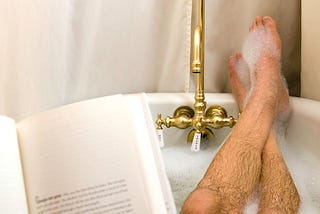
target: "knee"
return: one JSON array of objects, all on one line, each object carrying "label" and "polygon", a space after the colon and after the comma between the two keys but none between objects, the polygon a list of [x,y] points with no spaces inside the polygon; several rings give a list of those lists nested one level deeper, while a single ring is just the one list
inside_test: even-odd
[{"label": "knee", "polygon": [[219,211],[219,198],[212,190],[206,189],[197,189],[191,193],[188,197],[183,206],[181,210],[181,214],[197,214],[218,213]]}]

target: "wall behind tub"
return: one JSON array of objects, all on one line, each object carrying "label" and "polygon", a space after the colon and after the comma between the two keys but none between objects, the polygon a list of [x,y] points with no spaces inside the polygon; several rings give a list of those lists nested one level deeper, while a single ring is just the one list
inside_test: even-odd
[{"label": "wall behind tub", "polygon": [[308,98],[314,99],[320,101],[320,87],[319,89],[320,81],[320,27],[320,18],[319,14],[320,2],[317,0],[310,0],[306,1],[302,1],[302,45],[301,49],[302,55],[301,84],[302,82],[301,91],[301,96]]},{"label": "wall behind tub", "polygon": [[[190,72],[190,52],[192,9],[192,0],[139,0],[135,1],[127,0],[112,1],[96,0],[59,0],[27,1],[11,0],[0,2],[0,113],[13,117],[18,121],[34,113],[73,102],[96,97],[119,93],[152,92],[186,92],[194,90],[194,77]],[[242,0],[206,0],[206,63],[205,88],[207,92],[229,92],[226,62],[229,56],[239,50],[252,21],[256,15],[270,15],[277,20],[284,43],[283,60],[283,70],[288,80],[292,94],[299,95],[300,55],[299,29],[300,25],[300,7],[299,0]]]},{"label": "wall behind tub", "polygon": [[205,85],[207,90],[215,92],[220,91],[230,91],[228,81],[227,63],[229,56],[241,50],[242,44],[248,33],[249,27],[256,16],[270,16],[276,20],[279,33],[282,40],[282,71],[286,77],[291,95],[296,96],[300,96],[300,5],[300,0],[245,0],[240,1],[232,0],[206,0],[206,53],[205,60],[206,64]]}]

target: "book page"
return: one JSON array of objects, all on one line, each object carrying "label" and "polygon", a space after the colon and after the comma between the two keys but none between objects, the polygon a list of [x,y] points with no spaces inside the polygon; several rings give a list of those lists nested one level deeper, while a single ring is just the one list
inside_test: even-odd
[{"label": "book page", "polygon": [[[169,181],[166,173],[165,168],[160,149],[159,141],[156,135],[155,128],[155,124],[152,119],[151,113],[147,101],[147,95],[143,93],[143,94],[130,95],[126,96],[131,100],[132,106],[135,106],[135,114],[136,118],[140,123],[139,127],[144,125],[148,127],[148,132],[140,133],[144,135],[140,137],[143,139],[149,139],[150,143],[141,140],[142,143],[137,145],[140,146],[139,150],[142,163],[150,164],[154,164],[156,166],[145,166],[145,175],[146,177],[156,174],[154,173],[149,173],[150,169],[154,168],[157,172],[163,195],[166,204],[167,214],[176,214],[177,210],[174,201]],[[148,162],[146,160],[148,156]],[[154,179],[148,179],[151,180],[156,180]],[[152,189],[151,187],[147,189]]]},{"label": "book page", "polygon": [[17,139],[16,130],[16,126],[14,120],[0,115],[0,213],[21,214],[28,214],[27,203],[24,185],[18,144]]},{"label": "book page", "polygon": [[[162,192],[155,188],[152,198],[159,203],[151,203],[145,184],[145,180],[136,146],[137,140],[141,140],[135,131],[146,132],[146,127],[135,128],[135,121],[130,109],[130,104],[122,96],[118,95],[86,101],[69,105],[37,115],[17,124],[18,134],[22,153],[29,208],[32,213],[46,214],[65,213],[166,213]],[[155,180],[155,185],[159,185]]]},{"label": "book page", "polygon": [[147,104],[147,98],[145,94],[136,94],[132,95],[128,95],[126,96],[129,100],[132,106],[133,106],[135,119],[139,125],[137,127],[139,128],[145,126],[147,127],[148,131],[144,132],[138,132],[141,140],[137,143],[140,160],[144,169],[145,177],[150,178],[146,180],[153,181],[157,181],[161,186],[157,186],[150,182],[145,184],[148,185],[147,190],[154,191],[155,188],[159,188],[162,192],[168,214],[173,214],[177,213],[172,194],[171,188],[166,174],[164,165],[160,149],[158,140],[156,136],[155,129],[155,125],[152,119],[150,110]]}]

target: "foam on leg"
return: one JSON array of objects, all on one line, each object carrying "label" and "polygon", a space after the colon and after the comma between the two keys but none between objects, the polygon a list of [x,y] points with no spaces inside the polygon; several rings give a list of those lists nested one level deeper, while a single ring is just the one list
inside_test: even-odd
[{"label": "foam on leg", "polygon": [[243,108],[245,108],[248,102],[248,98],[250,97],[250,92],[252,87],[250,75],[249,66],[247,62],[241,57],[235,64],[234,67],[236,71],[240,81],[243,87],[245,88],[246,92],[246,96],[243,103]]},{"label": "foam on leg", "polygon": [[245,101],[248,93],[251,87],[249,70],[248,65],[243,59],[241,54],[239,53],[238,53],[233,56],[230,57],[228,65],[230,73],[230,85],[234,96],[237,101],[239,108],[240,112],[244,109],[245,105]]},{"label": "foam on leg", "polygon": [[263,26],[259,26],[251,30],[246,38],[242,48],[242,54],[244,59],[247,63],[249,67],[249,69],[251,73],[255,71],[255,67],[261,57],[261,56],[265,55],[272,56],[279,60],[281,55],[280,50],[276,43],[273,35],[271,30]]},{"label": "foam on leg", "polygon": [[238,75],[239,79],[244,87],[245,87],[246,91],[248,92],[251,87],[250,77],[248,64],[242,59],[244,58],[239,58],[239,59],[234,65],[234,67]]}]

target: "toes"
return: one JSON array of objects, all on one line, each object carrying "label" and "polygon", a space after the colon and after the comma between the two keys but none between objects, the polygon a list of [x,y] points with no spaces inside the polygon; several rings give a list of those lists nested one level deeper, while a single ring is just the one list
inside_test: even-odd
[{"label": "toes", "polygon": [[234,55],[229,58],[228,65],[229,71],[233,73],[234,71],[235,73],[235,65],[237,61],[237,55],[238,54]]},{"label": "toes", "polygon": [[237,53],[229,58],[228,65],[229,70],[230,72],[230,76],[233,77],[233,76],[237,78],[235,79],[239,79],[239,81],[243,84],[245,84],[245,81],[242,81],[241,78],[243,76],[249,76],[245,74],[249,74],[249,69],[246,64],[242,57],[242,54],[238,52],[239,53]]},{"label": "toes", "polygon": [[258,16],[255,18],[256,26],[259,27],[263,26],[263,20],[262,16]]},{"label": "toes", "polygon": [[237,52],[235,56],[237,60],[238,61],[243,58],[242,57],[242,56],[240,52],[238,52],[238,54]]},{"label": "toes", "polygon": [[278,48],[279,49],[281,49],[281,40],[279,34],[277,30],[277,28],[275,20],[268,16],[264,16],[266,17],[263,17],[263,23],[266,29],[268,29],[271,33]]},{"label": "toes", "polygon": [[242,60],[242,56],[241,53],[237,52],[239,53],[237,53],[229,58],[228,65],[228,66],[230,73],[231,76],[237,76],[237,70],[238,70],[237,68],[239,64],[239,61]]},{"label": "toes", "polygon": [[252,23],[249,29],[250,32],[256,28],[262,26],[263,26],[263,18],[261,16],[257,16],[253,22]]},{"label": "toes", "polygon": [[254,23],[253,21],[250,27],[249,28],[250,33],[256,26],[255,20]]},{"label": "toes", "polygon": [[239,58],[238,53],[230,57],[228,63],[229,73],[231,85],[234,85],[234,82],[238,82],[239,81],[238,79],[238,75],[236,69],[236,65],[238,62]]},{"label": "toes", "polygon": [[276,23],[271,17],[267,16],[263,17],[263,22],[264,26],[265,26],[272,29],[276,29]]}]

